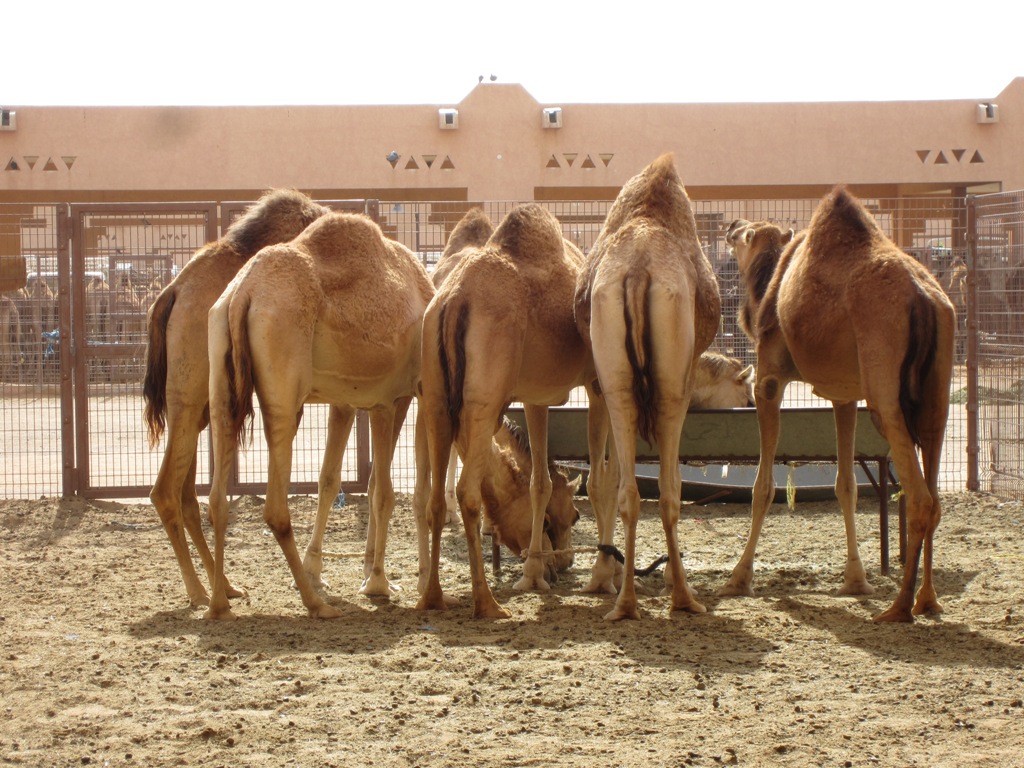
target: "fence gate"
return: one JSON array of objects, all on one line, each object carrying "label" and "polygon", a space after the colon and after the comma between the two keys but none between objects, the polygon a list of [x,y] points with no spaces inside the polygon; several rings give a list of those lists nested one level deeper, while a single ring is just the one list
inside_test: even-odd
[{"label": "fence gate", "polygon": [[[60,358],[62,412],[74,415],[74,429],[65,429],[63,493],[95,498],[142,497],[148,495],[163,456],[164,442],[151,450],[144,422],[141,388],[147,344],[146,313],[160,291],[202,245],[212,241],[244,211],[248,204],[195,203],[191,204],[72,204],[66,217],[70,233],[70,274],[63,276],[59,264],[53,277],[59,284],[59,331],[52,354],[44,351],[44,359]],[[315,493],[326,434],[328,405],[307,405],[294,449],[292,493]],[[239,454],[228,489],[231,495],[265,492],[266,452],[258,409],[252,446]],[[351,492],[366,490],[369,472],[368,419],[361,412],[344,463],[343,487]],[[197,478],[199,493],[208,493],[213,470],[208,429],[200,438]],[[337,210],[370,212],[362,200],[326,203]]]}]

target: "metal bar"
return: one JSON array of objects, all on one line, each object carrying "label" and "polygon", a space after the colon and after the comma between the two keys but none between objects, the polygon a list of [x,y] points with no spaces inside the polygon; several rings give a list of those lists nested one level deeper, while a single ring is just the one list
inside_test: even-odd
[{"label": "metal bar", "polygon": [[977,210],[977,198],[972,195],[967,197],[967,309],[966,348],[967,388],[968,392],[966,408],[967,422],[967,445],[966,449],[967,471],[966,489],[972,491],[978,491],[980,487],[979,472],[980,443],[979,436],[979,331],[977,296],[977,227],[978,223]]}]

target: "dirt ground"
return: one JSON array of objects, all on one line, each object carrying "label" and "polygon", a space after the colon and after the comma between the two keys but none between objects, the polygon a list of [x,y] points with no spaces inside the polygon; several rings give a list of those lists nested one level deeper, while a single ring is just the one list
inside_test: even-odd
[{"label": "dirt ground", "polygon": [[[409,496],[400,497],[389,540],[390,575],[405,586],[392,600],[360,597],[361,560],[335,557],[324,564],[332,601],[345,616],[330,622],[307,619],[275,540],[262,523],[259,498],[238,499],[229,539],[229,576],[251,594],[235,604],[238,622],[209,622],[189,606],[163,529],[150,505],[51,499],[0,502],[2,596],[0,600],[0,764],[36,766],[580,766],[790,765],[805,766],[1024,766],[1024,637],[1022,505],[983,495],[945,495],[945,513],[936,541],[936,582],[946,613],[908,625],[874,625],[869,618],[890,604],[902,569],[895,560],[891,577],[878,575],[877,500],[862,499],[858,519],[861,550],[877,592],[868,599],[838,597],[844,550],[842,524],[834,501],[774,507],[761,540],[753,599],[716,598],[740,552],[750,522],[747,505],[686,506],[680,528],[688,575],[710,609],[706,616],[669,615],[660,572],[646,578],[641,622],[604,623],[612,597],[581,594],[594,555],[583,553],[548,595],[514,593],[519,564],[507,553],[494,592],[515,618],[496,622],[471,619],[464,540],[456,528],[447,530],[442,584],[463,603],[446,613],[416,611],[414,528]],[[366,497],[351,497],[327,529],[327,550],[341,554],[361,552],[367,516]],[[645,562],[665,550],[655,504],[645,501],[638,548]],[[303,547],[315,513],[311,498],[293,499],[293,521]],[[574,537],[578,548],[593,547],[596,529],[586,502]]]}]

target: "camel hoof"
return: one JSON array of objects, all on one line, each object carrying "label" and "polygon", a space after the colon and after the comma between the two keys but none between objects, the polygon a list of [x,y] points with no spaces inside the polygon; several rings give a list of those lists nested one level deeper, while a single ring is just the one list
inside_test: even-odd
[{"label": "camel hoof", "polygon": [[435,590],[428,590],[423,593],[416,605],[416,609],[421,611],[432,610],[444,611],[448,610],[449,606],[457,603],[456,599],[447,597],[439,588]]},{"label": "camel hoof", "polygon": [[529,577],[525,574],[514,584],[513,588],[518,591],[529,591],[546,592],[550,591],[550,584],[541,576]]},{"label": "camel hoof", "polygon": [[309,614],[312,618],[319,619],[332,619],[342,617],[342,611],[336,607],[326,603],[322,604],[309,608]]},{"label": "camel hoof", "polygon": [[207,608],[210,604],[210,599],[208,594],[204,592],[202,594],[189,598],[190,605],[193,609],[200,608]]},{"label": "camel hoof", "polygon": [[695,600],[692,599],[682,604],[673,604],[671,611],[683,611],[692,614],[702,614],[707,612],[706,606]]},{"label": "camel hoof", "polygon": [[377,577],[371,576],[364,581],[359,591],[360,594],[367,596],[389,596],[400,591],[400,587],[389,582],[386,577],[381,576]]},{"label": "camel hoof", "polygon": [[217,609],[209,608],[204,615],[204,620],[215,621],[234,621],[238,618],[229,608]]},{"label": "camel hoof", "polygon": [[616,606],[604,616],[604,620],[608,622],[626,620],[640,620],[640,615],[635,605],[628,607]]},{"label": "camel hoof", "polygon": [[745,583],[736,583],[731,581],[719,590],[718,595],[721,597],[751,597],[755,595],[749,582]]},{"label": "camel hoof", "polygon": [[231,599],[244,598],[248,596],[247,590],[241,588],[237,588],[229,584],[225,591],[228,598]]},{"label": "camel hoof", "polygon": [[599,577],[594,577],[591,581],[582,591],[591,594],[617,594],[618,592],[611,577],[607,577],[603,579]]},{"label": "camel hoof", "polygon": [[869,595],[873,594],[874,590],[873,586],[865,580],[845,583],[838,591],[838,595],[842,596],[855,595]]},{"label": "camel hoof", "polygon": [[476,606],[474,610],[474,618],[481,619],[506,619],[512,617],[512,612],[495,603],[482,606]]},{"label": "camel hoof", "polygon": [[914,620],[911,612],[905,608],[894,605],[882,613],[873,618],[873,623],[913,623]]},{"label": "camel hoof", "polygon": [[919,597],[912,611],[912,615],[923,615],[936,616],[943,613],[943,608],[936,598],[933,597],[928,600]]}]

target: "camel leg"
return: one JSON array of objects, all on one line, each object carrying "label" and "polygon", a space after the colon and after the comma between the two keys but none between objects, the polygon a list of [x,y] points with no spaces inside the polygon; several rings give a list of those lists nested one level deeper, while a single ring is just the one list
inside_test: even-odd
[{"label": "camel leg", "polygon": [[897,597],[889,608],[874,618],[875,622],[913,622],[912,610],[917,573],[924,541],[934,529],[936,524],[933,520],[936,515],[935,502],[918,464],[915,448],[902,422],[902,415],[897,412],[891,415],[883,414],[882,421],[892,452],[893,460],[900,478],[907,504],[908,543],[902,583]]},{"label": "camel leg", "polygon": [[[420,398],[417,419],[417,442],[425,441],[430,473],[429,495],[423,515],[425,524],[430,523],[430,561],[426,579],[420,578],[422,585],[417,610],[447,610],[449,603],[441,588],[439,576],[441,539],[446,520],[445,483],[445,470],[453,445],[450,423],[447,415],[442,408],[432,406],[426,399]],[[422,448],[417,447],[417,458],[421,455]],[[422,575],[423,565],[421,561],[420,568]]]},{"label": "camel leg", "polygon": [[430,523],[428,512],[431,490],[429,455],[426,432],[426,421],[421,415],[416,418],[414,444],[416,472],[412,506],[417,530],[418,563],[417,586],[418,594],[422,595],[426,591],[430,569]]},{"label": "camel leg", "polygon": [[447,522],[451,523],[456,521],[458,509],[456,492],[455,488],[458,456],[457,451],[453,448],[449,456],[449,460],[446,478],[445,495],[447,510]]},{"label": "camel leg", "polygon": [[[934,615],[942,613],[942,606],[938,601],[933,582],[932,563],[934,534],[941,520],[941,507],[938,491],[938,474],[945,420],[941,419],[942,423],[937,425],[934,434],[928,434],[922,429],[922,445],[921,452],[926,479],[933,503],[930,523],[927,529],[923,546],[922,584],[918,591],[912,614],[917,615],[927,614]],[[943,409],[935,411],[945,414],[948,410],[948,402]]]},{"label": "camel leg", "polygon": [[[383,577],[383,559],[387,536],[387,529],[380,531],[378,527],[378,516],[373,513],[373,502],[378,479],[378,471],[384,469],[384,464],[378,461],[377,445],[385,446],[386,442],[373,438],[371,442],[374,452],[368,486],[368,494],[371,506],[363,564],[364,580],[363,587],[371,578],[380,589],[378,577],[374,576],[374,564],[378,564]],[[390,418],[391,424],[390,451],[386,462],[389,484],[392,482],[390,466],[412,397],[397,398]],[[389,522],[393,508],[393,492],[386,492],[385,499],[390,493],[392,501],[385,518]],[[397,585],[392,591],[391,586],[385,591],[362,593],[384,595],[398,590]],[[373,428],[372,411],[371,413],[371,431]],[[380,547],[380,555],[378,560],[377,551]]]},{"label": "camel leg", "polygon": [[835,490],[843,515],[847,545],[847,559],[844,574],[844,583],[839,591],[839,595],[865,595],[873,592],[860,557],[857,539],[855,517],[857,501],[857,487],[854,472],[854,457],[856,430],[857,402],[833,403],[833,407],[837,438],[837,475]]},{"label": "camel leg", "polygon": [[[604,397],[588,388],[589,401],[588,416],[588,447],[590,462],[590,471],[587,483],[587,491],[597,526],[599,544],[612,545],[614,538],[618,486],[620,470],[614,441],[610,434],[607,407]],[[622,577],[621,567],[611,554],[598,553],[594,563],[589,584],[584,588],[583,592],[615,594],[617,590],[615,582]]]},{"label": "camel leg", "polygon": [[303,560],[303,567],[313,587],[319,589],[329,587],[322,579],[323,558],[322,553],[323,542],[331,509],[341,487],[341,470],[344,456],[355,415],[355,409],[347,406],[337,406],[331,405],[329,411],[327,441],[318,481],[318,495],[317,512],[312,536],[306,548]]},{"label": "camel leg", "polygon": [[369,565],[369,571],[360,589],[360,594],[384,596],[400,588],[396,585],[392,585],[385,575],[384,561],[389,523],[394,509],[395,499],[391,475],[391,467],[396,441],[396,432],[404,420],[411,398],[402,398],[392,407],[376,407],[370,412],[371,428],[371,443],[373,447],[374,481],[371,490],[371,520],[368,533],[367,550],[368,561],[364,559],[364,572]]},{"label": "camel leg", "polygon": [[545,577],[545,567],[543,555],[544,519],[546,508],[552,492],[552,484],[549,473],[547,455],[548,413],[547,406],[523,405],[528,429],[532,462],[530,485],[530,493],[532,513],[532,524],[530,549],[523,566],[523,574],[513,587],[519,591],[534,590],[546,592],[550,590],[550,586]]},{"label": "camel leg", "polygon": [[[773,468],[780,427],[780,412],[785,384],[775,376],[762,378],[759,367],[755,396],[760,438],[760,454],[758,468],[752,492],[751,512],[752,516],[751,530],[744,550],[727,583],[718,593],[722,596],[753,596],[752,586],[754,559],[758,540],[775,491]],[[759,351],[759,366],[762,359]]]},{"label": "camel leg", "polygon": [[659,448],[659,510],[666,538],[668,558],[667,581],[671,586],[672,602],[671,611],[679,610],[691,613],[703,613],[707,611],[705,606],[697,600],[693,591],[687,583],[678,542],[678,525],[681,503],[681,478],[678,451],[686,409],[681,404],[677,408],[661,407],[662,418],[668,423],[659,426],[657,441]]},{"label": "camel leg", "polygon": [[[199,579],[189,551],[186,530],[190,532],[199,554],[208,568],[208,574],[212,582],[213,560],[201,529],[197,503],[195,509],[195,520],[190,519],[193,510],[187,508],[184,499],[189,493],[186,487],[189,468],[195,461],[195,448],[199,432],[191,425],[202,415],[186,411],[168,418],[167,440],[164,454],[157,477],[150,493],[150,499],[158,513],[174,552],[190,603],[194,607],[209,604],[210,600],[206,588]],[[194,485],[191,493],[194,497]]]},{"label": "camel leg", "polygon": [[287,408],[277,407],[272,403],[264,403],[261,398],[264,421],[264,430],[269,454],[266,499],[264,510],[264,521],[273,533],[291,570],[295,585],[310,616],[317,618],[334,618],[341,615],[341,611],[325,602],[317,593],[303,567],[296,543],[287,502],[287,496],[292,464],[292,445],[297,429],[299,412],[289,412]]},{"label": "camel leg", "polygon": [[459,507],[462,511],[462,524],[466,531],[466,547],[469,553],[469,570],[473,588],[473,618],[508,618],[513,613],[499,604],[487,583],[487,575],[483,563],[483,549],[480,539],[480,509],[482,505],[479,478],[467,463],[463,468],[457,489],[459,500]]},{"label": "camel leg", "polygon": [[[209,620],[232,620],[236,618],[231,609],[227,594],[227,581],[224,575],[225,541],[229,514],[226,489],[235,459],[235,436],[232,429],[229,405],[229,384],[223,364],[211,366],[209,382],[210,400],[210,422],[214,467],[210,490],[208,511],[214,536],[214,571],[212,580],[209,607],[204,617]],[[223,361],[228,345],[226,330],[226,306],[213,307],[210,313],[209,353],[212,361]]]},{"label": "camel leg", "polygon": [[[459,507],[462,511],[462,523],[466,531],[466,547],[469,553],[469,570],[473,588],[473,618],[506,618],[513,614],[498,604],[487,582],[486,570],[483,565],[483,550],[480,540],[480,524],[483,499],[480,490],[490,456],[490,442],[499,415],[492,413],[478,413],[472,416],[464,409],[462,430],[466,440],[463,456],[462,471],[456,490],[459,498]],[[544,564],[543,558],[537,557],[536,561],[540,564],[543,578]],[[535,454],[534,459],[535,470],[539,461]],[[547,459],[544,465],[547,474]],[[544,521],[542,508],[542,529]]]}]

